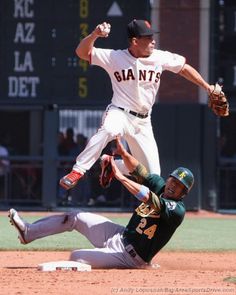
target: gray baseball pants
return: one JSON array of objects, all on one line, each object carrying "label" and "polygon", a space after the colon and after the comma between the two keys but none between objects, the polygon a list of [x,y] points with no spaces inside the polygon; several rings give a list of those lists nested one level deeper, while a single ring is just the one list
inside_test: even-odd
[{"label": "gray baseball pants", "polygon": [[75,230],[84,235],[91,243],[96,248],[90,249],[82,249],[71,251],[70,260],[77,261],[89,264],[94,268],[143,268],[147,265],[136,252],[135,258],[128,253],[132,246],[128,244],[128,247],[123,244],[123,237],[122,237],[125,227],[121,225],[113,223],[112,221],[105,217],[95,214],[81,211],[77,211],[56,215],[54,215],[40,219],[32,224],[26,223],[26,227],[25,238],[26,242],[31,242],[37,239],[52,235],[74,230]]}]

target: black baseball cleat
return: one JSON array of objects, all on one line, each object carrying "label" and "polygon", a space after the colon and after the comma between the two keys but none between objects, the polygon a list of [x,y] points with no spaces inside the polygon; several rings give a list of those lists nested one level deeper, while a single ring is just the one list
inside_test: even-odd
[{"label": "black baseball cleat", "polygon": [[22,244],[27,244],[27,243],[25,239],[26,224],[18,214],[18,212],[14,209],[10,209],[9,212],[8,216],[10,220],[10,222],[17,230],[19,235],[18,236],[19,239]]},{"label": "black baseball cleat", "polygon": [[110,156],[106,154],[102,155],[100,159],[101,173],[99,177],[99,180],[100,184],[103,188],[107,188],[109,187],[112,180],[114,176],[114,174],[112,170],[111,161],[111,156]]}]

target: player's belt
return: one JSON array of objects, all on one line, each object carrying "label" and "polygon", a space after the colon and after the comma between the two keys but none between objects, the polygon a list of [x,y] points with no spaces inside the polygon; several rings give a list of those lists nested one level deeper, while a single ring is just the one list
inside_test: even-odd
[{"label": "player's belt", "polygon": [[122,240],[124,247],[126,251],[134,260],[135,261],[140,265],[145,265],[147,264],[137,253],[132,244],[130,244],[130,243],[122,234]]},{"label": "player's belt", "polygon": [[122,239],[125,249],[133,258],[137,256],[138,255],[135,250],[134,248],[126,238],[126,237],[123,236]]},{"label": "player's belt", "polygon": [[142,118],[143,119],[148,117],[148,113],[144,114],[138,113],[131,110],[127,110],[121,107],[117,107],[120,109],[133,115],[134,116],[139,117],[137,118]]}]

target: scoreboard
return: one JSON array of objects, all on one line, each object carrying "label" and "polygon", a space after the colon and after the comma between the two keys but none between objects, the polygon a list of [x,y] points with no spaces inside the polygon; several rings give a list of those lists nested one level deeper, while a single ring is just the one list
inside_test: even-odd
[{"label": "scoreboard", "polygon": [[115,1],[109,0],[0,0],[0,104],[49,104],[53,103],[67,105],[78,104],[83,105],[108,103],[111,98],[112,92],[109,76],[103,69],[90,65],[76,56],[75,50],[80,40],[86,36],[94,29],[96,25],[104,21],[111,23],[112,29],[109,38],[101,38],[96,41],[95,47],[120,49],[127,48],[126,26],[133,18],[150,19],[150,5],[149,0],[119,0]]}]

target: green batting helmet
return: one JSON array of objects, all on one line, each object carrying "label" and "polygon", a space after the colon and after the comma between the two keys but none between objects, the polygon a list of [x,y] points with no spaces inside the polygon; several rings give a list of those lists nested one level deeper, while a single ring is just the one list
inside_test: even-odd
[{"label": "green batting helmet", "polygon": [[192,187],[194,183],[194,177],[192,173],[189,169],[183,167],[179,167],[169,175],[179,180],[186,188],[188,193]]}]

